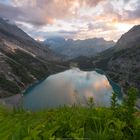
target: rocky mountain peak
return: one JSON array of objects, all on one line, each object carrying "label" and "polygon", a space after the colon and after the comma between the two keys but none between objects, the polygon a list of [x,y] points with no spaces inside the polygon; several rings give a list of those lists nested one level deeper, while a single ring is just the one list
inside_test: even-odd
[{"label": "rocky mountain peak", "polygon": [[140,31],[140,25],[136,25],[132,27],[128,32],[133,32]]},{"label": "rocky mountain peak", "polygon": [[13,23],[7,19],[0,18],[0,32],[4,34],[3,35],[7,36],[11,38],[15,38],[15,37],[26,40],[33,41],[33,39],[22,30],[19,28]]},{"label": "rocky mountain peak", "polygon": [[23,50],[30,53],[35,55],[46,60],[53,60],[55,61],[60,60],[60,57],[57,55],[51,50],[46,46],[46,47],[40,43],[36,41],[21,29],[10,21],[6,19],[0,18],[0,36],[1,44],[6,44],[5,48],[4,45],[1,45],[0,49],[7,50],[9,51],[13,50],[13,46],[15,51],[15,49],[18,49]]},{"label": "rocky mountain peak", "polygon": [[136,25],[129,30],[129,31],[122,35],[120,39],[118,41],[115,46],[118,48],[116,49],[121,49],[128,48],[140,45],[140,40],[139,42],[140,38],[140,25]]}]

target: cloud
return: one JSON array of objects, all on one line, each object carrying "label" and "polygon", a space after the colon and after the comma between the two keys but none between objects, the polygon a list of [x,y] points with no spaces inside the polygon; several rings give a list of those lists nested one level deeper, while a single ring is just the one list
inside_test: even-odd
[{"label": "cloud", "polygon": [[46,18],[40,15],[35,13],[34,11],[29,9],[27,11],[27,8],[23,8],[21,9],[20,7],[16,7],[3,4],[0,4],[0,17],[8,18],[9,19],[15,21],[21,21],[26,22],[32,24],[36,26],[40,26],[46,24],[51,24],[53,21],[54,20],[48,17]]},{"label": "cloud", "polygon": [[[139,20],[140,18],[140,5],[139,0],[123,0],[124,3],[123,4],[119,9],[117,5],[116,6],[109,2],[104,5],[103,7],[103,11],[101,15],[100,16],[101,18],[105,17],[103,18],[106,19],[110,17],[110,20],[111,18],[113,22],[127,22],[127,24],[130,20],[130,22],[135,20]],[[126,9],[126,6],[127,8],[129,4],[129,8]],[[122,0],[118,0],[120,1]]]},{"label": "cloud", "polygon": [[58,33],[65,34],[74,34],[78,32],[76,31],[69,31],[62,30],[58,31]]},{"label": "cloud", "polygon": [[[83,1],[87,4],[85,5],[91,6],[95,6],[99,3],[107,0],[85,0]],[[81,0],[79,0],[79,1],[80,1]]]},{"label": "cloud", "polygon": [[137,1],[136,5],[134,6],[134,10],[126,10],[126,11],[128,18],[135,19],[140,19],[140,3]]},{"label": "cloud", "polygon": [[30,30],[30,35],[31,33],[34,38],[42,38],[42,40],[44,40],[49,37],[54,36],[60,36],[66,38],[66,39],[73,38],[80,32],[78,31],[63,31],[61,30],[49,32],[38,31]]},{"label": "cloud", "polygon": [[[7,0],[4,2],[0,0],[0,17],[4,17],[16,22],[21,28],[35,38],[40,37],[44,38],[48,35],[55,34],[62,36],[66,38],[86,38],[90,37],[91,38],[96,36],[108,38],[114,38],[112,39],[118,38],[118,33],[119,35],[123,32],[119,30],[121,28],[117,29],[116,25],[120,23],[130,24],[134,25],[140,23],[140,5],[139,0],[81,0]],[[117,38],[116,35],[114,35],[117,34]]]},{"label": "cloud", "polygon": [[111,26],[104,22],[97,22],[93,23],[89,23],[87,24],[88,28],[89,31],[100,30],[101,31],[105,31],[114,29],[115,28]]},{"label": "cloud", "polygon": [[14,7],[8,5],[2,4],[0,4],[0,16],[6,18],[13,19],[11,18],[16,19],[13,17],[19,17],[22,13],[20,9],[18,8],[15,9]]},{"label": "cloud", "polygon": [[5,17],[11,19],[27,22],[28,22],[36,26],[40,26],[48,24],[53,24],[55,21],[55,19],[66,19],[75,17],[79,8],[82,6],[96,6],[96,5],[105,0],[25,0],[21,1],[17,0],[12,0],[13,5],[9,6],[8,5],[0,4],[0,16]]}]

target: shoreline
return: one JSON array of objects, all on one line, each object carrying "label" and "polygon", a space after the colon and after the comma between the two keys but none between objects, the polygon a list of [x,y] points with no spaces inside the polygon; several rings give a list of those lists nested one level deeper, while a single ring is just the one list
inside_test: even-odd
[{"label": "shoreline", "polygon": [[[20,107],[22,106],[22,99],[24,94],[26,90],[38,83],[40,82],[37,80],[35,81],[31,84],[26,85],[25,87],[21,92],[11,96],[0,98],[0,105],[5,106],[9,108]],[[42,78],[41,82],[43,80]]]},{"label": "shoreline", "polygon": [[23,94],[18,93],[18,94],[13,95],[9,97],[0,98],[0,105],[1,105],[5,106],[9,108],[20,107],[21,105]]}]

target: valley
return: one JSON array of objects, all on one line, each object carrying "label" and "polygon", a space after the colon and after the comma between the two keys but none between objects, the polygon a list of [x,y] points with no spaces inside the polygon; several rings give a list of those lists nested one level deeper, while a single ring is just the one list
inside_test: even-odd
[{"label": "valley", "polygon": [[140,13],[140,5],[139,0],[71,0],[5,0],[0,0],[0,140],[140,140]]},{"label": "valley", "polygon": [[[25,33],[17,27],[8,23],[1,18],[1,42],[0,47],[1,45],[0,52],[1,50],[0,59],[1,59],[0,64],[1,64],[0,75],[1,80],[0,87],[0,97],[7,97],[19,93],[23,90],[27,89],[27,87],[31,86],[33,83],[45,78],[52,74],[58,73],[68,69],[71,67],[78,67],[82,70],[92,70],[96,68],[102,69],[110,79],[122,86],[123,90],[127,90],[127,88],[131,86],[139,89],[139,74],[140,76],[139,69],[139,53],[140,26],[135,26],[129,31],[122,36],[114,46],[99,53],[95,55],[87,57],[85,56],[79,56],[68,61],[63,55],[56,54],[49,48],[41,46],[42,44],[37,42],[31,38]],[[65,41],[60,38],[56,39],[60,43],[59,45]],[[13,32],[12,25],[17,30],[16,34]],[[10,86],[7,90],[5,83]],[[130,35],[134,35],[132,39],[128,39],[132,36]],[[9,29],[11,30],[7,31],[6,25]],[[46,54],[43,49],[47,50]],[[18,38],[16,37],[18,33]],[[59,48],[59,46],[56,47]],[[23,39],[24,36],[24,41]],[[22,45],[21,43],[22,40]]]}]

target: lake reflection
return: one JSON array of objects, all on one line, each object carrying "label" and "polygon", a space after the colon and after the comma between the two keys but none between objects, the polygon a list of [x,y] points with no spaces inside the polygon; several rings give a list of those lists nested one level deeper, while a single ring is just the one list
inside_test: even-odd
[{"label": "lake reflection", "polygon": [[47,108],[57,107],[63,105],[70,105],[74,104],[87,105],[87,101],[89,97],[93,97],[96,106],[109,106],[110,104],[110,99],[112,95],[113,90],[108,81],[108,80],[105,75],[100,74],[95,71],[88,72],[79,70],[78,68],[74,68],[54,75],[51,75],[38,85],[31,89],[30,92],[24,95],[23,102],[24,107],[31,110],[37,110]]}]

